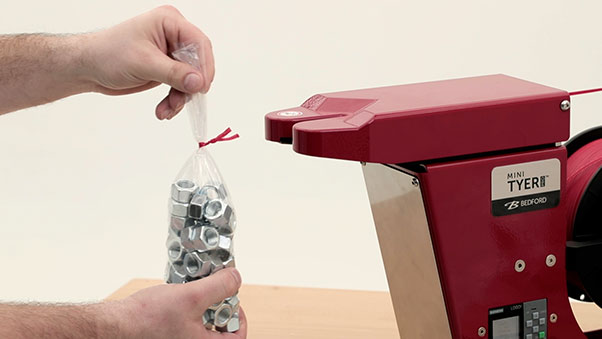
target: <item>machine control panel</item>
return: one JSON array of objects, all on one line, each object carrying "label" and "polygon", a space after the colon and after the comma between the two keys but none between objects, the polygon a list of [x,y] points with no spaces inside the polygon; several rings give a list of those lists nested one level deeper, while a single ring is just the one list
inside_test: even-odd
[{"label": "machine control panel", "polygon": [[547,299],[536,300],[489,309],[489,339],[543,339],[547,338]]},{"label": "machine control panel", "polygon": [[524,327],[525,339],[547,338],[547,303],[546,299],[542,299],[523,303],[524,315]]}]

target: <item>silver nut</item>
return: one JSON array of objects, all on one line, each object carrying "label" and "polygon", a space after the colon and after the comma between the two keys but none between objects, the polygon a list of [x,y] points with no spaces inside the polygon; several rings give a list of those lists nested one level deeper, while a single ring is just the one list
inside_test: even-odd
[{"label": "silver nut", "polygon": [[226,326],[232,317],[233,313],[234,313],[231,306],[229,304],[223,303],[215,311],[214,325],[217,327],[222,327]]},{"label": "silver nut", "polygon": [[166,275],[166,282],[169,283],[185,283],[186,281],[186,274],[182,274],[182,272],[179,272],[176,267],[173,266],[168,264]]},{"label": "silver nut", "polygon": [[189,250],[195,250],[200,252],[204,252],[216,249],[219,243],[219,234],[216,228],[209,226],[196,226],[188,227],[183,230],[181,234],[181,241],[183,247]]},{"label": "silver nut", "polygon": [[233,311],[233,312],[237,312],[239,308],[240,304],[240,301],[237,295],[234,295],[234,296],[227,298],[226,298],[225,302],[230,305]]},{"label": "silver nut", "polygon": [[181,246],[179,239],[175,237],[170,235],[168,238],[166,245],[167,247],[168,259],[170,263],[172,263],[183,260],[184,254],[183,248]]},{"label": "silver nut", "polygon": [[227,258],[227,259],[223,261],[223,264],[225,268],[231,267],[235,267],[235,259],[233,255],[229,255],[231,256]]},{"label": "silver nut", "polygon": [[173,240],[179,240],[179,236],[175,233],[170,230],[168,232],[168,236],[166,241],[166,245],[167,245]]},{"label": "silver nut", "polygon": [[172,184],[171,191],[171,195],[172,199],[178,202],[185,203],[190,202],[192,195],[198,191],[198,187],[193,181],[186,179],[181,179]]},{"label": "silver nut", "polygon": [[229,219],[229,222],[225,224],[218,227],[219,232],[224,235],[228,235],[228,236],[232,237],[236,228],[237,223],[235,214],[232,212]]},{"label": "silver nut", "polygon": [[213,256],[212,255],[210,259],[211,261],[210,268],[211,274],[212,274],[221,270],[225,267],[221,259]]},{"label": "silver nut", "polygon": [[220,301],[220,302],[213,304],[208,307],[208,310],[212,310],[215,311],[219,308],[220,308],[222,304],[224,304],[225,301]]},{"label": "silver nut", "polygon": [[205,205],[204,214],[205,219],[213,225],[219,228],[225,227],[229,225],[233,212],[232,208],[223,200],[219,199],[213,199],[208,201]]},{"label": "silver nut", "polygon": [[194,224],[194,220],[189,219],[184,217],[175,216],[170,214],[169,221],[169,226],[171,230],[175,233],[179,235],[182,230],[186,227],[191,226]]},{"label": "silver nut", "polygon": [[211,268],[211,260],[209,256],[205,253],[194,252],[190,252],[185,255],[183,262],[187,275],[193,278],[203,277],[209,275]]},{"label": "silver nut", "polygon": [[232,238],[223,235],[219,235],[219,242],[217,248],[217,253],[220,258],[223,261],[227,260],[231,255],[233,247],[233,242]]},{"label": "silver nut", "polygon": [[186,249],[191,251],[194,250],[194,245],[191,238],[193,232],[194,226],[190,226],[192,227],[187,227],[182,230],[180,234],[180,238],[181,246]]},{"label": "silver nut", "polygon": [[207,329],[212,330],[214,321],[215,311],[210,309],[209,309],[204,312],[202,320],[203,320],[203,324]]},{"label": "silver nut", "polygon": [[175,200],[171,199],[170,204],[170,214],[175,216],[184,218],[187,217],[188,213],[188,204],[175,201]]},{"label": "silver nut", "polygon": [[223,185],[219,187],[215,185],[205,185],[199,190],[198,194],[201,195],[205,196],[209,199],[207,200],[218,199],[224,199],[225,197],[225,190],[219,189],[224,186]]},{"label": "silver nut", "polygon": [[215,228],[208,226],[201,226],[199,231],[197,227],[198,232],[198,236],[193,239],[193,243],[198,251],[207,251],[215,249],[219,245],[220,239],[219,232]]},{"label": "silver nut", "polygon": [[230,333],[238,331],[240,328],[240,323],[238,314],[233,314],[231,318],[226,325],[227,326],[216,327],[216,330],[222,332],[230,332]]},{"label": "silver nut", "polygon": [[197,219],[201,219],[203,216],[205,205],[209,199],[206,195],[200,194],[195,194],[190,202],[189,210],[188,211],[188,215],[190,218]]},{"label": "silver nut", "polygon": [[[186,276],[187,272],[185,268],[183,259],[181,260],[172,262],[171,265],[176,272],[181,276]],[[185,252],[183,252],[183,258],[185,258]]]},{"label": "silver nut", "polygon": [[204,225],[200,225],[196,224],[195,226],[187,227],[181,232],[180,236],[180,240],[183,248],[190,250],[195,250],[203,252],[215,249],[218,245],[219,241],[219,235],[218,230],[210,226]]}]

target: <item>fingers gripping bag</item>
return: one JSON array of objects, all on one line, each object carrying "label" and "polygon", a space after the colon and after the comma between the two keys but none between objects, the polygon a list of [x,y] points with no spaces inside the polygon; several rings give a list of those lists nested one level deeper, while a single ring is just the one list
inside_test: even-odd
[{"label": "fingers gripping bag", "polygon": [[[182,168],[171,186],[169,204],[169,230],[167,242],[168,263],[166,269],[165,279],[167,283],[184,283],[204,278],[226,267],[234,267],[233,237],[236,226],[235,212],[227,189],[207,146],[216,142],[235,139],[238,135],[228,136],[229,128],[215,138],[208,140],[206,127],[207,115],[205,94],[197,93],[188,97],[186,107],[196,140],[199,146]],[[239,303],[238,297],[235,295],[219,303],[212,305],[203,315],[203,323],[207,328],[225,332],[236,332],[239,327],[238,311]],[[202,71],[204,70],[204,59],[199,48],[195,45],[187,45],[172,53],[174,59],[185,62]]]}]

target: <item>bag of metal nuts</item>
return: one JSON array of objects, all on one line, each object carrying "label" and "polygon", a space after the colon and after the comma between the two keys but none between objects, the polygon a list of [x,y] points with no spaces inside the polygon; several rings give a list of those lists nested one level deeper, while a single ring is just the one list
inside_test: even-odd
[{"label": "bag of metal nuts", "polygon": [[[226,137],[230,130],[228,129],[217,137],[207,141],[205,95],[200,92],[189,97],[186,107],[199,148],[190,157],[172,184],[170,190],[167,247],[168,261],[165,277],[166,283],[185,283],[206,277],[226,267],[234,267],[235,263],[233,248],[233,238],[236,227],[236,217],[229,194],[216,165],[206,146],[219,141],[235,139],[238,135]],[[235,295],[219,303],[211,306],[203,315],[203,323],[208,328],[220,331],[233,332],[239,329],[238,309],[239,305],[239,298]],[[196,52],[202,50],[194,45],[189,45],[175,51],[172,56],[176,59],[190,64],[203,71],[203,58]]]}]

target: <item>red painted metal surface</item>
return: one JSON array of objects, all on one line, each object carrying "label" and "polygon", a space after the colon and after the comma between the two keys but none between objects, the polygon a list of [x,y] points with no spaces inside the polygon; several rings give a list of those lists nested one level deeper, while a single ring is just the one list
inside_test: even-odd
[{"label": "red painted metal surface", "polygon": [[[453,338],[478,338],[477,329],[488,324],[488,310],[507,305],[547,298],[547,312],[558,314],[558,323],[548,323],[548,339],[586,338],[575,320],[568,301],[565,252],[569,219],[567,214],[580,195],[567,190],[567,163],[566,148],[552,145],[569,137],[569,111],[560,110],[560,102],[569,99],[568,92],[501,75],[489,76],[314,95],[301,106],[270,113],[266,116],[266,139],[279,142],[292,142],[296,151],[308,155],[380,163],[405,163],[429,160],[425,172],[419,174],[434,248]],[[561,162],[560,204],[552,208],[502,216],[493,216],[491,208],[491,171],[496,167],[554,158]],[[524,272],[515,272],[514,265],[519,258],[527,262]],[[558,262],[552,267],[546,266],[546,257],[554,253]],[[505,151],[486,157],[483,152]],[[470,156],[452,161],[449,157]],[[528,146],[544,146],[526,151]]]},{"label": "red painted metal surface", "polygon": [[314,95],[301,106],[269,113],[265,119],[266,139],[279,142],[292,142],[294,150],[300,153],[314,156],[381,163],[402,163],[554,143],[566,140],[569,136],[569,112],[560,110],[560,101],[570,98],[567,92],[503,75],[486,76]]},{"label": "red painted metal surface", "polygon": [[[566,150],[562,147],[553,147],[548,149],[427,165],[427,172],[420,175],[429,222],[452,332],[454,338],[479,338],[475,330],[487,323],[489,309],[506,305],[539,299],[547,298],[548,314],[557,313],[558,323],[548,323],[548,339],[572,339],[585,338],[573,316],[567,296],[565,260],[566,223],[566,210],[563,206],[511,215],[493,217],[491,210],[491,174],[494,167],[553,158],[559,159],[561,163],[561,201],[565,200],[566,164]],[[524,260],[526,264],[524,272],[517,273],[513,267],[518,259]],[[546,257],[553,253],[558,260],[554,267],[546,266]]]}]

